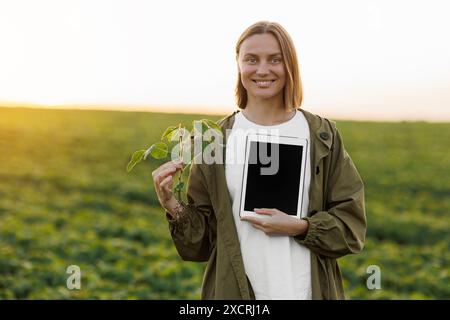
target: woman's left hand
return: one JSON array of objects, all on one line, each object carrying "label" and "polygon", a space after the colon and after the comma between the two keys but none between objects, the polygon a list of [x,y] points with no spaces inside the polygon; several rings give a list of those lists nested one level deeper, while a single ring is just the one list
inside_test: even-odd
[{"label": "woman's left hand", "polygon": [[253,212],[266,216],[261,218],[257,217],[247,216],[241,217],[241,220],[250,222],[252,226],[262,231],[268,235],[273,235],[278,234],[283,235],[294,236],[306,233],[308,226],[308,221],[291,216],[277,209],[273,209],[261,208],[259,209],[255,208]]}]

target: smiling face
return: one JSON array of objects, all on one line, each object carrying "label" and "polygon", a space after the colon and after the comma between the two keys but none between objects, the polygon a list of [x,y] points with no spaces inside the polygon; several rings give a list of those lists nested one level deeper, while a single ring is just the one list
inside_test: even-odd
[{"label": "smiling face", "polygon": [[267,99],[278,98],[281,94],[281,99],[283,95],[283,89],[286,82],[286,74],[281,51],[279,44],[275,36],[269,33],[263,34],[256,34],[249,37],[243,41],[240,47],[238,59],[238,65],[240,72],[242,85],[246,89],[249,100]]}]

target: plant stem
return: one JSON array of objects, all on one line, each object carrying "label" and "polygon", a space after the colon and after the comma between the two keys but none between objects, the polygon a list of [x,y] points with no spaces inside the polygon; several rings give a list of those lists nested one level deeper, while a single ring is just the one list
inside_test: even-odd
[{"label": "plant stem", "polygon": [[[181,127],[181,123],[179,123],[179,131],[180,135],[179,139],[180,147],[179,155],[180,159],[183,159],[183,151],[182,136]],[[181,182],[183,171],[183,166],[178,177],[178,184],[182,183]],[[178,187],[177,194],[178,192],[178,199],[180,202],[180,203],[182,202],[181,195],[181,191]]]}]

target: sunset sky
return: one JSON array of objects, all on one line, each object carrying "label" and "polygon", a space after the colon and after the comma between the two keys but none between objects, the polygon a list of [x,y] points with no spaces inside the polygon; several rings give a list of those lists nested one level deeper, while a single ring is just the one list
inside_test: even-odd
[{"label": "sunset sky", "polygon": [[234,53],[235,43],[244,29],[260,19],[280,22],[294,39],[299,58],[304,90],[304,108],[313,112],[336,118],[380,120],[450,120],[450,19],[450,2],[433,0],[409,1],[392,0],[290,1],[223,1],[53,0],[0,0],[0,103],[26,103],[57,107],[74,106],[140,109],[153,106],[154,110],[197,112],[225,114],[235,110],[234,90],[237,70]]}]

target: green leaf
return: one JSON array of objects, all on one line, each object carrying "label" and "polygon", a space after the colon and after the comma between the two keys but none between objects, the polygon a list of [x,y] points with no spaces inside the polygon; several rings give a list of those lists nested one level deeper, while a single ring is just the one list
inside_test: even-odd
[{"label": "green leaf", "polygon": [[214,140],[217,136],[217,135],[213,129],[208,129],[203,135],[203,141],[204,141],[208,142],[208,144],[214,141]]},{"label": "green leaf", "polygon": [[169,126],[164,132],[161,138],[162,141],[166,136],[169,142],[170,140],[171,142],[171,139],[173,132],[179,127],[175,126]]},{"label": "green leaf", "polygon": [[180,138],[181,135],[183,141],[188,140],[190,137],[190,132],[186,129],[183,127],[179,128],[177,127],[174,131],[169,134],[168,139],[170,141],[178,141]]},{"label": "green leaf", "polygon": [[166,157],[168,153],[168,146],[163,142],[158,142],[154,144],[150,147],[150,148],[146,150],[144,156],[144,160],[150,154],[153,158],[158,159],[162,159]]},{"label": "green leaf", "polygon": [[141,161],[146,151],[147,150],[139,150],[135,152],[134,152],[127,166],[127,172],[129,172],[133,169],[135,165]]},{"label": "green leaf", "polygon": [[222,132],[221,127],[215,122],[211,120],[207,119],[202,119],[201,121],[208,127],[213,130],[218,134],[221,136],[223,135]]},{"label": "green leaf", "polygon": [[174,190],[175,192],[181,190],[182,190],[182,189],[184,186],[184,182],[180,181],[182,182],[180,182],[176,185]]},{"label": "green leaf", "polygon": [[202,119],[200,120],[193,120],[192,123],[193,128],[191,132],[191,134],[203,135],[203,134],[209,127],[206,122],[206,119]]},{"label": "green leaf", "polygon": [[203,141],[202,144],[202,152],[206,151],[205,150],[211,143],[210,141]]}]

